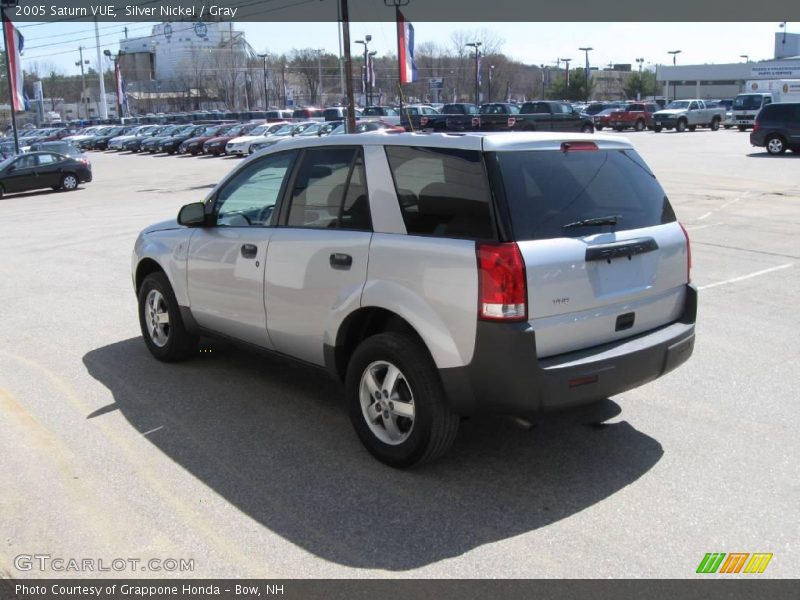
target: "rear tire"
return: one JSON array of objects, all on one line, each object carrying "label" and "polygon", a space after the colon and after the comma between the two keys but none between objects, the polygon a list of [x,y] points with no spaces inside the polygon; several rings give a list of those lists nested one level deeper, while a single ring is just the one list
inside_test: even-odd
[{"label": "rear tire", "polygon": [[689,126],[688,127],[689,131],[692,132],[696,131],[697,127],[696,125],[691,125]]},{"label": "rear tire", "polygon": [[161,272],[155,272],[145,277],[138,294],[140,327],[147,348],[156,359],[166,362],[172,362],[185,359],[197,352],[198,337],[189,333],[184,325],[176,298],[166,275]]},{"label": "rear tire", "polygon": [[394,468],[405,468],[433,460],[443,455],[451,446],[456,436],[460,420],[447,406],[438,372],[426,348],[417,340],[405,334],[390,332],[368,337],[356,349],[348,365],[346,379],[346,395],[350,419],[361,442],[376,459]]},{"label": "rear tire", "polygon": [[588,134],[594,133],[594,127],[590,124],[585,124],[581,129],[582,134],[583,133]]},{"label": "rear tire", "polygon": [[75,190],[78,186],[79,182],[78,178],[75,174],[68,173],[63,176],[59,188],[67,191],[71,191]]},{"label": "rear tire", "polygon": [[718,118],[714,118],[711,123],[710,128],[713,132],[719,130],[720,125],[720,121]]}]

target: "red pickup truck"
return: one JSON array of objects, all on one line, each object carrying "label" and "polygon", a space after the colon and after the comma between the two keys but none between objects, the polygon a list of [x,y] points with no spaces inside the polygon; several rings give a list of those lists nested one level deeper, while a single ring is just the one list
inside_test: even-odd
[{"label": "red pickup truck", "polygon": [[632,128],[637,131],[641,131],[645,129],[653,129],[654,125],[653,118],[653,113],[659,110],[658,104],[650,103],[635,102],[627,105],[623,108],[611,114],[608,121],[608,126],[617,131],[621,131],[628,128]]}]

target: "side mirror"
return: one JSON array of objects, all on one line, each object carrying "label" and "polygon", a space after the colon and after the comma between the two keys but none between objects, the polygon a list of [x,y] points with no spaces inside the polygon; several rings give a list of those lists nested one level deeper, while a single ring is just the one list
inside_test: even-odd
[{"label": "side mirror", "polygon": [[205,205],[202,201],[185,205],[180,210],[177,218],[178,224],[191,227],[196,226],[203,226],[206,224]]}]

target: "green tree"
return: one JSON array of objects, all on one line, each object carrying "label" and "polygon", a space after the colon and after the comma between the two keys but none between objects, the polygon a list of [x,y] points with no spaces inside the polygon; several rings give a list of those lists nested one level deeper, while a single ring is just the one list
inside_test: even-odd
[{"label": "green tree", "polygon": [[640,73],[635,73],[629,77],[623,87],[624,92],[628,98],[633,99],[637,98],[637,93],[642,98],[656,94],[657,89],[655,73],[648,71],[644,71]]},{"label": "green tree", "polygon": [[595,81],[590,77],[588,84],[588,94],[586,85],[585,72],[584,68],[576,68],[570,72],[569,85],[567,85],[565,77],[554,82],[551,86],[549,96],[552,99],[574,101],[582,101],[591,97],[595,87]]}]

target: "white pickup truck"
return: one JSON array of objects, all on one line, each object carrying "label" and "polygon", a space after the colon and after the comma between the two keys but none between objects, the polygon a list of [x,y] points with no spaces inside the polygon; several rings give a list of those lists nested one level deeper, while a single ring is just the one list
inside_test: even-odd
[{"label": "white pickup truck", "polygon": [[676,100],[672,102],[664,109],[653,114],[654,126],[654,131],[659,132],[665,129],[674,129],[678,132],[684,132],[687,128],[692,132],[698,127],[707,127],[714,131],[718,130],[721,123],[726,118],[726,111],[724,107],[708,107],[704,101],[699,99],[688,99],[686,100]]}]

